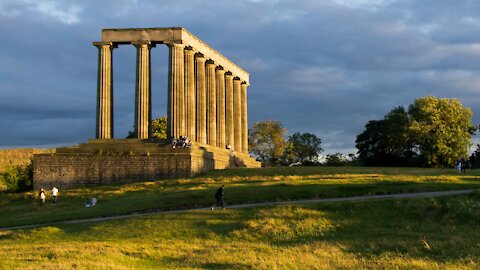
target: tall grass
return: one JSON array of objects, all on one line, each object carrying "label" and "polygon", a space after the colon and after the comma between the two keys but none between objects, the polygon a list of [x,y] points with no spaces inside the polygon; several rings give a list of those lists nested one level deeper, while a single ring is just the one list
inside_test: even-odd
[{"label": "tall grass", "polygon": [[165,214],[114,221],[55,226],[32,229],[0,232],[0,259],[4,268],[37,269],[236,269],[476,269],[480,267],[479,231],[476,226],[480,221],[480,194],[476,194],[439,198],[317,204],[319,205],[266,207],[218,211],[195,211],[178,214]]}]

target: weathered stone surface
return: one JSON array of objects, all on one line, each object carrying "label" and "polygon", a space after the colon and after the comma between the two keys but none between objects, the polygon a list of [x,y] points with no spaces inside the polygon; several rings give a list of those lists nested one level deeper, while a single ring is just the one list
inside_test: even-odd
[{"label": "weathered stone surface", "polygon": [[205,73],[207,104],[207,143],[213,146],[217,146],[217,118],[216,85],[215,70],[216,64],[212,61],[207,61],[206,64]]},{"label": "weathered stone surface", "polygon": [[217,169],[223,169],[235,167],[260,167],[260,163],[243,153],[233,152],[204,144],[194,143],[191,148],[174,148],[161,142],[148,142],[131,139],[124,139],[120,140],[91,140],[87,143],[74,147],[57,148],[56,153],[48,154],[37,154],[34,158],[34,188],[56,186],[64,188],[93,184],[104,184],[155,180],[169,178],[190,177],[201,172]]},{"label": "weathered stone surface", "polygon": [[215,76],[216,76],[216,105],[217,115],[216,119],[217,123],[217,146],[221,148],[226,148],[225,133],[225,75],[225,71],[221,68],[217,68]]},{"label": "weathered stone surface", "polygon": [[[93,43],[99,50],[98,66],[97,127],[96,139],[78,146],[58,148],[55,153],[34,156],[34,186],[41,186],[54,184],[63,187],[94,183],[109,183],[121,181],[139,181],[178,177],[188,177],[203,171],[243,166],[259,168],[260,164],[248,155],[247,96],[246,90],[249,83],[249,74],[183,28],[175,28],[107,29],[102,30],[102,41]],[[113,112],[112,51],[118,44],[133,44],[137,49],[134,132],[136,139],[113,139]],[[168,74],[167,133],[169,138],[187,136],[193,144],[191,148],[171,148],[163,141],[151,141],[151,63],[150,50],[157,44],[166,44],[169,48]],[[225,148],[227,144],[234,147],[235,152]]]},{"label": "weathered stone surface", "polygon": [[207,101],[206,94],[205,68],[206,59],[200,54],[195,55],[195,70],[196,92],[196,109],[197,107],[196,116],[196,142],[207,144],[207,117],[206,119],[207,112],[206,105]]},{"label": "weathered stone surface", "polygon": [[151,75],[150,54],[150,50],[152,46],[149,41],[140,41],[133,43],[137,50],[136,77],[135,100],[136,100],[135,109],[135,117],[134,130],[135,136],[139,139],[148,139],[151,134]]},{"label": "weathered stone surface", "polygon": [[242,136],[241,115],[241,81],[237,78],[236,77],[233,81],[233,111],[234,133],[234,144],[233,146],[235,150],[239,152],[242,151]]},{"label": "weathered stone surface", "polygon": [[112,51],[114,47],[111,42],[94,42],[93,45],[97,47],[99,51],[98,54],[98,65],[97,88],[97,105],[96,128],[96,138],[107,139],[113,138],[113,93],[112,70]]},{"label": "weathered stone surface", "polygon": [[226,71],[230,71],[248,84],[249,84],[249,74],[239,66],[229,60],[217,51],[211,47],[184,28],[180,27],[172,27],[168,28],[136,28],[114,29],[102,29],[102,42],[111,42],[115,44],[128,44],[134,41],[150,40],[152,43],[157,44],[178,43],[190,46],[196,52],[200,52],[213,61],[218,65],[223,67]]}]

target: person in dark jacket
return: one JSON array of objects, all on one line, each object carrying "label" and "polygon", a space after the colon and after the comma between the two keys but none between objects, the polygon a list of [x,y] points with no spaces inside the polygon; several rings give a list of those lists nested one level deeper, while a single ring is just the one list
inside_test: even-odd
[{"label": "person in dark jacket", "polygon": [[217,191],[215,194],[216,204],[214,204],[211,208],[211,210],[214,210],[215,206],[221,206],[223,210],[224,209],[225,209],[224,205],[224,201],[223,197],[224,193],[224,189],[225,185],[222,185]]}]

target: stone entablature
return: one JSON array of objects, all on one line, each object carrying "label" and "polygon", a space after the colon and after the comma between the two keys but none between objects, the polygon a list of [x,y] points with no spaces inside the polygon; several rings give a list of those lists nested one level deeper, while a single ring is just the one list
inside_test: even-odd
[{"label": "stone entablature", "polygon": [[239,77],[240,80],[246,82],[249,86],[249,75],[247,72],[201,40],[186,29],[182,27],[171,27],[169,28],[137,28],[115,29],[102,29],[102,42],[110,42],[113,44],[129,44],[133,42],[144,41],[149,41],[154,44],[182,44],[192,48],[194,52],[203,54],[208,59],[212,60],[218,65],[223,67],[225,71],[229,71]]}]

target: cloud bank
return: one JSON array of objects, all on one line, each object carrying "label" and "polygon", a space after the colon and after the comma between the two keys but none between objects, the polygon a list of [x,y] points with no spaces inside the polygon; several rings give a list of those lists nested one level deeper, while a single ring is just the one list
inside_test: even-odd
[{"label": "cloud bank", "polygon": [[[100,40],[101,28],[158,27],[183,26],[252,74],[249,92],[249,121],[280,120],[289,132],[314,132],[321,138],[326,152],[355,152],[354,141],[368,120],[380,118],[394,106],[407,105],[420,96],[457,97],[474,112],[474,123],[479,123],[480,100],[476,97],[480,91],[480,21],[477,17],[480,11],[480,2],[435,0],[418,1],[370,0],[315,0],[173,1],[62,1],[2,0],[0,4],[0,31],[2,38],[0,45],[0,97],[0,147],[46,146],[76,144],[94,137],[96,92],[97,51],[90,42]],[[115,137],[124,138],[133,125],[133,98],[135,74],[135,51],[133,46],[122,46],[114,51]],[[152,50],[153,109],[154,118],[166,114],[167,64],[168,50],[160,46]]]}]

